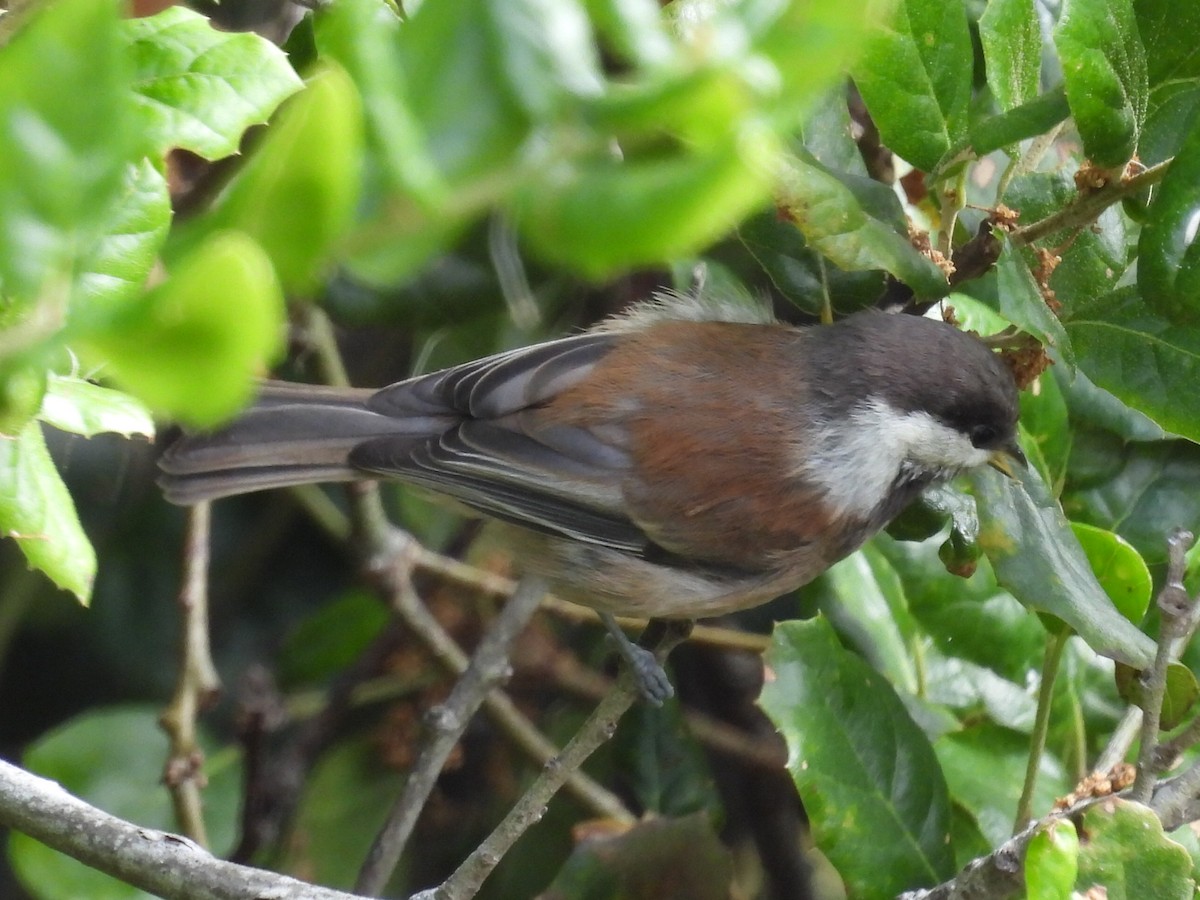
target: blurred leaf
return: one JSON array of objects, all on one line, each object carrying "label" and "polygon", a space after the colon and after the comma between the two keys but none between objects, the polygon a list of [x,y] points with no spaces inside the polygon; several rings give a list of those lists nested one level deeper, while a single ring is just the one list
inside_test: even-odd
[{"label": "blurred leaf", "polygon": [[[1200,682],[1188,666],[1179,661],[1171,661],[1167,667],[1164,693],[1160,709],[1159,729],[1162,733],[1172,730],[1185,721],[1200,699]],[[1140,673],[1126,666],[1118,665],[1115,674],[1115,682],[1118,694],[1125,702],[1147,709],[1145,692]]]},{"label": "blurred leaf", "polygon": [[1130,0],[1067,0],[1054,33],[1054,41],[1060,55],[1068,100],[1087,155],[1096,166],[1114,168],[1127,162],[1135,151],[1146,110],[1148,90],[1146,54],[1142,45]]},{"label": "blurred leaf", "polygon": [[286,843],[286,871],[302,871],[311,883],[347,890],[354,884],[362,858],[363,848],[369,846],[385,820],[393,800],[399,793],[403,779],[401,773],[383,766],[378,757],[379,749],[366,739],[346,739],[322,755],[306,783],[293,829],[293,839]]},{"label": "blurred leaf", "polygon": [[[953,800],[972,812],[982,832],[994,848],[1012,836],[1013,821],[1022,788],[1029,752],[1029,740],[1026,736],[986,723],[940,737],[934,746]],[[1066,792],[1070,786],[1060,763],[1049,754],[1043,754],[1040,762],[1038,782],[1033,807],[1039,813],[1050,810],[1056,797]]]},{"label": "blurred leaf", "polygon": [[1192,865],[1186,850],[1166,836],[1156,815],[1145,806],[1116,798],[1110,798],[1104,802],[1091,807],[1084,813],[1081,828],[1088,837],[1081,847],[1076,888],[1082,892],[1094,886],[1104,888],[1108,900],[1140,900],[1147,898],[1191,900],[1196,887],[1191,878]]},{"label": "blurred leaf", "polygon": [[850,312],[873,305],[883,290],[885,277],[881,270],[848,272],[827,263],[821,255],[807,246],[803,235],[794,223],[781,217],[775,209],[749,217],[738,228],[737,237],[778,291],[799,308],[816,317],[827,297],[838,312]]},{"label": "blurred leaf", "polygon": [[843,637],[876,669],[886,676],[898,690],[912,694],[918,693],[918,678],[912,661],[905,631],[911,633],[912,623],[900,580],[888,561],[879,551],[869,545],[833,566],[823,575],[822,583],[829,595],[822,597],[821,609]]},{"label": "blurred leaf", "polygon": [[698,900],[727,900],[733,889],[734,868],[729,849],[721,842],[707,814],[698,813],[677,819],[658,818],[641,822],[619,835],[593,838],[579,843],[546,892],[539,895],[544,900],[626,900],[632,898],[686,897]]},{"label": "blurred leaf", "polygon": [[1190,130],[1195,112],[1200,106],[1200,77],[1179,81],[1170,81],[1153,88],[1150,94],[1146,119],[1139,144],[1139,159],[1148,166],[1157,164],[1177,155]]},{"label": "blurred leaf", "polygon": [[286,638],[279,656],[280,680],[286,686],[315,682],[341,671],[349,666],[381,631],[390,619],[388,611],[373,594],[362,591],[352,591],[325,605],[297,625]]},{"label": "blurred leaf", "polygon": [[112,314],[119,314],[125,302],[133,300],[140,294],[155,264],[171,223],[171,205],[165,178],[147,159],[127,167],[121,195],[111,207],[101,235],[79,263],[72,295],[72,328],[76,330],[100,327]]},{"label": "blurred leaf", "polygon": [[1027,900],[1070,900],[1076,880],[1080,842],[1073,823],[1066,819],[1055,819],[1040,829],[1029,842],[1024,859],[1024,876]]},{"label": "blurred leaf", "polygon": [[1023,684],[1029,669],[1040,664],[1046,635],[1039,622],[1027,613],[1014,598],[1000,590],[988,560],[983,559],[974,575],[966,579],[948,577],[938,558],[938,540],[928,541],[921,544],[902,543],[878,537],[873,543],[886,555],[900,576],[909,600],[911,613],[942,654],[967,661],[993,671],[1010,682]]},{"label": "blurred leaf", "polygon": [[33,298],[69,275],[75,259],[108,216],[134,150],[128,103],[129,76],[116,3],[108,0],[65,0],[40,8],[0,51],[0,282],[6,295]]},{"label": "blurred leaf", "polygon": [[0,437],[0,533],[17,541],[30,566],[43,572],[59,587],[72,593],[85,605],[90,601],[97,566],[95,552],[78,519],[74,503],[49,455],[39,422],[30,421],[16,437]]},{"label": "blurred leaf", "polygon": [[41,420],[60,430],[89,437],[102,433],[116,433],[126,436],[141,435],[154,439],[155,427],[150,411],[137,399],[121,392],[96,385],[79,377],[51,375],[39,415]]},{"label": "blurred leaf", "polygon": [[974,59],[963,0],[898,0],[890,25],[881,26],[868,36],[861,59],[851,69],[856,84],[880,132],[884,144],[925,173],[934,171],[947,153],[965,140]]},{"label": "blurred leaf", "polygon": [[612,743],[612,760],[627,790],[632,792],[640,808],[650,813],[668,817],[679,817],[706,810],[714,820],[722,814],[720,797],[712,781],[710,763],[702,747],[686,724],[680,703],[668,703],[662,709],[639,703],[623,717]]},{"label": "blurred leaf", "polygon": [[252,124],[264,123],[280,102],[303,86],[282,51],[255,33],[218,31],[202,16],[182,6],[171,6],[153,16],[127,19],[121,23],[127,57],[134,62],[134,104],[141,133],[160,155],[179,146],[212,161],[236,153],[243,133]]},{"label": "blurred leaf", "polygon": [[573,266],[588,275],[597,278],[634,265],[659,263],[692,252],[716,239],[767,199],[769,164],[777,150],[775,139],[766,132],[753,130],[695,154],[675,153],[662,158],[633,161],[598,160],[551,174],[551,178],[527,183],[515,198],[514,220],[541,256]]},{"label": "blurred leaf", "polygon": [[841,269],[852,271],[878,269],[886,270],[911,287],[918,295],[928,299],[943,296],[950,291],[945,274],[928,258],[915,249],[907,235],[903,213],[894,194],[879,183],[826,169],[810,156],[794,155],[787,157],[778,188],[780,205],[804,235],[808,244]]},{"label": "blurred leaf", "polygon": [[499,67],[524,110],[534,120],[548,119],[560,114],[571,99],[598,96],[603,90],[600,63],[585,10],[578,0],[501,0],[486,4],[486,13],[495,32]]},{"label": "blurred leaf", "polygon": [[[1071,517],[1117,533],[1130,542],[1151,566],[1162,564],[1166,559],[1166,538],[1170,529],[1179,526],[1200,533],[1200,498],[1194,489],[1200,478],[1200,448],[1188,441],[1177,440],[1152,443],[1126,444],[1110,436],[1102,447],[1092,452],[1109,460],[1106,467],[1091,463],[1101,471],[1086,483],[1070,489],[1064,498]],[[1095,433],[1077,430],[1076,447],[1081,448],[1097,442]],[[1076,479],[1078,449],[1073,452],[1069,485]]]},{"label": "blurred leaf", "polygon": [[1071,526],[1099,582],[1120,612],[1134,624],[1140,623],[1144,617],[1151,598],[1152,579],[1144,560],[1130,544],[1116,534],[1087,524],[1072,522]]},{"label": "blurred leaf", "polygon": [[[177,827],[167,789],[161,784],[162,765],[167,753],[167,740],[156,721],[161,710],[151,706],[118,706],[96,709],[72,719],[30,744],[22,762],[33,772],[61,783],[66,790],[108,813],[149,828],[171,831]],[[129,900],[151,896],[67,857],[22,834],[13,831],[10,838],[9,855],[19,879],[34,896],[52,898],[87,898],[91,900]],[[209,782],[204,792],[205,816],[214,853],[227,853],[236,837],[240,783],[238,767],[232,763],[232,753],[221,760],[211,756],[205,772]],[[201,733],[201,745],[211,750],[211,742]]]},{"label": "blurred leaf", "polygon": [[1190,327],[1175,325],[1159,317],[1146,307],[1135,287],[1129,286],[1095,298],[1088,306],[1076,309],[1064,325],[1075,349],[1079,366],[1092,381],[1135,409],[1144,413],[1167,431],[1200,441],[1200,395],[1193,389],[1200,375],[1200,326]]},{"label": "blurred leaf", "polygon": [[1011,110],[1035,98],[1039,92],[1042,46],[1043,42],[1034,0],[993,0],[987,6],[979,20],[979,34],[985,59],[988,84],[1001,110]]},{"label": "blurred leaf", "polygon": [[320,8],[315,14],[315,38],[323,58],[332,58],[342,66],[354,81],[362,101],[367,142],[384,169],[391,189],[399,191],[404,199],[417,205],[424,214],[433,215],[447,203],[447,188],[434,160],[428,156],[421,127],[410,105],[405,75],[396,48],[401,21],[384,0],[343,0]]},{"label": "blurred leaf", "polygon": [[1002,677],[992,670],[964,659],[931,654],[924,658],[924,697],[931,702],[942,705],[956,712],[962,721],[975,721],[981,713],[996,724],[1023,734],[1030,734],[1036,713],[1036,702],[1026,688]]},{"label": "blurred leaf", "polygon": [[843,876],[849,895],[866,898],[891,896],[905,889],[938,883],[954,873],[954,855],[949,843],[950,809],[944,780],[932,749],[886,680],[855,656],[842,649],[826,620],[819,618],[804,622],[786,622],[777,626],[767,659],[768,677],[760,702],[788,742],[789,768],[808,812],[817,844]]},{"label": "blurred leaf", "polygon": [[34,358],[29,360],[18,360],[6,363],[0,370],[0,440],[19,435],[30,421],[39,413],[46,391],[48,374],[44,364]]},{"label": "blurred leaf", "polygon": [[1194,37],[1200,30],[1200,6],[1168,0],[1134,0],[1133,8],[1142,44],[1153,52],[1147,54],[1148,77],[1151,87],[1165,82],[1200,77],[1200,57]]},{"label": "blurred leaf", "polygon": [[1155,194],[1139,239],[1138,290],[1145,304],[1154,312],[1177,324],[1194,326],[1200,323],[1200,243],[1196,240],[1200,225],[1200,119],[1193,117],[1191,128]]},{"label": "blurred leaf", "polygon": [[305,90],[286,105],[249,161],[209,216],[194,220],[181,242],[186,248],[219,230],[241,231],[255,239],[268,254],[284,287],[290,291],[310,293],[329,264],[335,242],[343,236],[351,221],[360,186],[362,128],[360,103],[355,87],[343,70],[328,66],[308,80]]},{"label": "blurred leaf", "polygon": [[259,246],[242,233],[227,232],[214,235],[179,263],[170,279],[147,294],[123,326],[94,336],[88,342],[89,348],[107,362],[105,373],[157,411],[197,427],[211,426],[234,414],[250,397],[254,377],[280,351],[284,317],[283,300],[269,261]]},{"label": "blurred leaf", "polygon": [[1028,608],[1049,612],[1070,625],[1097,653],[1139,667],[1147,666],[1154,655],[1154,643],[1121,615],[1096,579],[1060,507],[1032,467],[1022,474],[1022,484],[1016,484],[994,472],[970,472],[965,476],[972,485],[984,525],[980,543],[993,566],[1000,583]]}]

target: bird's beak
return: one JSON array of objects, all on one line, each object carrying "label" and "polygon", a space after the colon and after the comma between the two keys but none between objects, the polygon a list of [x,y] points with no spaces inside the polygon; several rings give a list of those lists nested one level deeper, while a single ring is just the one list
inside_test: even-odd
[{"label": "bird's beak", "polygon": [[1017,479],[1016,471],[1017,467],[1023,468],[1027,467],[1027,460],[1014,437],[1008,444],[993,451],[988,460],[989,465],[1011,479]]}]

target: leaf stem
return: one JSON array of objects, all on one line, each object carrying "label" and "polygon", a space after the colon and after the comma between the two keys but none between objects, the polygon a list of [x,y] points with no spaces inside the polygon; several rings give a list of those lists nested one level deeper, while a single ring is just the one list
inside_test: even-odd
[{"label": "leaf stem", "polygon": [[1051,636],[1047,643],[1044,655],[1035,721],[1031,736],[1030,749],[1025,778],[1014,821],[1014,835],[1021,833],[1027,826],[1032,816],[1033,798],[1042,756],[1045,746],[1054,686],[1067,642],[1073,630],[1064,624],[1057,633]]}]

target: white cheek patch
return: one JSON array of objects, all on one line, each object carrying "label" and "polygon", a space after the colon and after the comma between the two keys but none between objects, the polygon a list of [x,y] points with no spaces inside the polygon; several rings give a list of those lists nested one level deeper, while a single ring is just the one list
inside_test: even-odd
[{"label": "white cheek patch", "polygon": [[798,474],[823,488],[828,499],[842,512],[864,518],[875,509],[906,467],[920,474],[949,477],[961,470],[987,463],[989,451],[975,448],[966,435],[940,422],[926,412],[901,413],[879,399],[856,408],[844,423],[824,429],[807,448],[797,448],[801,457]]}]

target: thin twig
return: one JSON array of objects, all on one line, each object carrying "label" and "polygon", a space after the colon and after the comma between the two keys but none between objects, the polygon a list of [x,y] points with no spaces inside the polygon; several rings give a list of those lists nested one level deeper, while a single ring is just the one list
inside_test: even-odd
[{"label": "thin twig", "polygon": [[181,617],[180,664],[173,696],[159,718],[160,725],[168,736],[170,747],[162,778],[170,793],[178,826],[200,845],[207,846],[208,840],[203,814],[201,791],[205,784],[203,769],[204,756],[197,739],[196,723],[199,712],[210,706],[220,690],[220,681],[211,657],[208,628],[207,580],[209,563],[210,503],[201,503],[189,508],[183,555],[183,582],[178,599]]},{"label": "thin twig", "polygon": [[[568,772],[578,769],[597,748],[611,738],[621,717],[641,696],[629,669],[623,666],[615,688],[601,702],[556,758],[548,762],[540,775],[494,830],[440,887],[416,895],[413,900],[464,900],[475,895],[483,882],[520,836],[543,816],[549,802],[562,786]],[[653,646],[654,654],[661,662],[684,637],[684,633],[667,631]]]},{"label": "thin twig", "polygon": [[[381,891],[398,863],[417,819],[435,785],[447,758],[488,693],[511,674],[509,658],[513,644],[536,610],[546,586],[539,579],[522,580],[510,600],[490,624],[488,631],[479,644],[466,670],[458,680],[446,701],[430,713],[432,734],[407,777],[404,788],[372,846],[360,871],[355,888],[358,893],[374,895]],[[396,577],[408,578],[408,572],[399,572]]]},{"label": "thin twig", "polygon": [[1162,617],[1156,655],[1151,669],[1142,675],[1142,700],[1141,705],[1143,712],[1136,778],[1129,797],[1139,803],[1145,803],[1150,799],[1159,770],[1157,766],[1157,746],[1163,699],[1166,691],[1167,673],[1172,657],[1173,640],[1187,631],[1192,605],[1183,583],[1186,567],[1185,554],[1194,541],[1192,534],[1183,529],[1176,529],[1168,539],[1168,565],[1165,583],[1156,600]]}]

